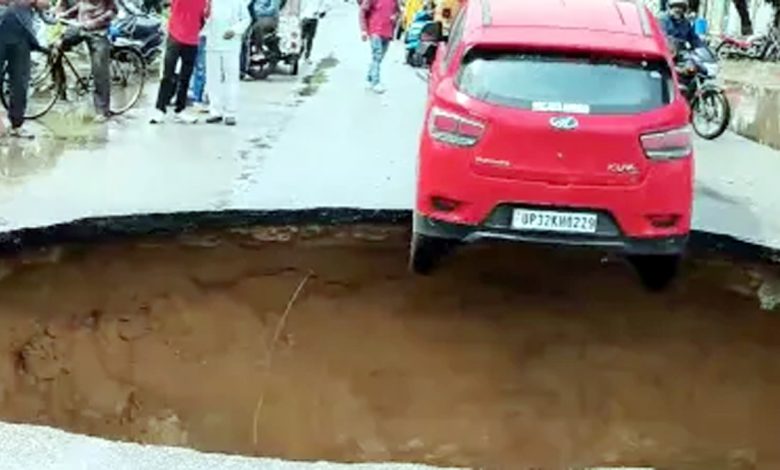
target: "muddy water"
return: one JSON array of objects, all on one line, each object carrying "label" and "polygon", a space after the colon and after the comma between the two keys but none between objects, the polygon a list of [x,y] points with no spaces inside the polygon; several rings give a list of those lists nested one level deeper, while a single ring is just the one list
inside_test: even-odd
[{"label": "muddy water", "polygon": [[723,260],[692,259],[678,287],[658,297],[642,292],[627,267],[594,254],[512,246],[465,249],[432,279],[413,279],[405,273],[406,235],[403,231],[354,228],[330,232],[304,228],[296,233],[266,230],[56,249],[4,262],[0,292],[0,417],[6,420],[45,423],[76,431],[122,439],[244,454],[347,461],[400,460],[491,468],[558,468],[589,464],[652,464],[661,468],[724,469],[780,468],[780,311],[761,310],[756,291],[770,299],[769,268],[738,266]]}]

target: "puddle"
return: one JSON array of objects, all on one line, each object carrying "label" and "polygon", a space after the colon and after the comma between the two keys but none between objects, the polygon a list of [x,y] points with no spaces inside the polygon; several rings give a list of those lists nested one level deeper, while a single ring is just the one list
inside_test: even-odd
[{"label": "puddle", "polygon": [[35,135],[34,139],[22,139],[0,138],[0,177],[4,184],[15,184],[21,182],[26,177],[53,168],[60,157],[68,150],[96,150],[105,147],[108,142],[108,126],[95,124],[90,114],[76,107],[52,110],[41,119],[25,124]]},{"label": "puddle", "polygon": [[312,96],[317,92],[321,85],[327,82],[328,78],[327,71],[332,68],[338,65],[339,61],[332,54],[319,61],[313,72],[302,80],[304,86],[297,91],[300,96]]},{"label": "puddle", "polygon": [[780,431],[780,316],[761,310],[756,291],[777,273],[777,266],[739,266],[725,259],[691,259],[677,287],[661,295],[648,295],[622,263],[602,263],[600,254],[514,246],[474,247],[461,251],[432,278],[413,278],[406,273],[407,230],[372,226],[350,227],[249,227],[216,233],[191,233],[174,238],[149,238],[126,243],[45,250],[2,261],[0,288],[0,417],[5,420],[49,424],[73,431],[139,442],[187,446],[203,450],[310,460],[365,461],[388,460],[483,468],[550,469],[608,467],[711,470],[773,468],[780,463],[775,437]]},{"label": "puddle", "polygon": [[69,147],[90,150],[100,148],[108,143],[108,125],[94,123],[94,114],[90,107],[79,105],[65,106],[61,109],[54,109],[38,120],[46,130],[49,137],[66,142]]}]

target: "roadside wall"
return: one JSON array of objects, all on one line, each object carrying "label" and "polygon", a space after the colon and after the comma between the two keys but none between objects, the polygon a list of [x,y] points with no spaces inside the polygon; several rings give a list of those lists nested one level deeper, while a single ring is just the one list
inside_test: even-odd
[{"label": "roadside wall", "polygon": [[732,116],[731,129],[735,132],[750,139],[780,150],[780,64],[772,64],[742,61],[743,62],[724,62],[723,75],[724,83],[729,100],[732,106]]}]

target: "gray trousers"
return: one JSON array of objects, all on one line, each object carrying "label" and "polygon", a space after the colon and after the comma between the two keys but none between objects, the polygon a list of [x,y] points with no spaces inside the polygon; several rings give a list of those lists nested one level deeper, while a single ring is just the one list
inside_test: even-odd
[{"label": "gray trousers", "polygon": [[105,32],[81,32],[76,29],[68,29],[63,36],[62,41],[62,45],[66,50],[86,41],[90,53],[91,67],[95,87],[94,96],[94,105],[97,113],[106,116],[110,116],[110,88],[111,84],[110,69],[110,62],[111,44]]}]

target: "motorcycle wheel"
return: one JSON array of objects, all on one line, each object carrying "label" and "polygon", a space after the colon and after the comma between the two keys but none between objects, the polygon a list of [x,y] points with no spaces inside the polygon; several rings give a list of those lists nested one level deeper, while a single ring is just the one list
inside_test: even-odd
[{"label": "motorcycle wheel", "polygon": [[729,43],[725,42],[721,42],[715,49],[715,53],[716,57],[720,60],[729,59],[741,59],[748,58],[748,53],[745,51]]},{"label": "motorcycle wheel", "polygon": [[300,59],[296,58],[292,61],[291,66],[291,75],[296,77],[299,73],[299,65]]},{"label": "motorcycle wheel", "polygon": [[254,66],[250,67],[248,74],[252,79],[257,80],[265,80],[270,76],[271,72],[271,68],[268,64],[260,66]]},{"label": "motorcycle wheel", "polygon": [[[692,126],[697,135],[708,140],[712,140],[722,135],[726,130],[730,122],[731,112],[730,105],[725,95],[722,90],[709,89],[704,91],[696,96],[691,104],[691,120]],[[708,122],[716,124],[710,129],[703,129],[697,118],[704,117]],[[719,107],[722,111],[715,120],[709,115],[714,107]]]}]

